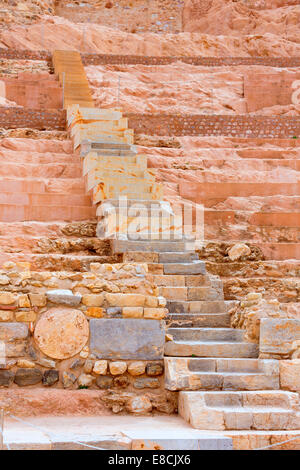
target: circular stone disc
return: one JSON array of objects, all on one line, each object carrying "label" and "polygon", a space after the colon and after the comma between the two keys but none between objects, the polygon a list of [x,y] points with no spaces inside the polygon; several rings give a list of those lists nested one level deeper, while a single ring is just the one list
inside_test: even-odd
[{"label": "circular stone disc", "polygon": [[89,336],[89,325],[85,316],[80,310],[63,308],[54,308],[50,309],[42,315],[35,328],[34,337],[37,344],[43,353],[52,358],[59,359],[67,359],[79,353],[86,344]]}]

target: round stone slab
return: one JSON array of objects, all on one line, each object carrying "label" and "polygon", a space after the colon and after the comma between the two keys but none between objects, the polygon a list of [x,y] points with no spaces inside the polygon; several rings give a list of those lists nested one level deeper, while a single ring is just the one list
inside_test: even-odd
[{"label": "round stone slab", "polygon": [[43,353],[49,357],[57,359],[67,359],[79,353],[86,344],[89,336],[89,325],[84,314],[80,311],[75,309],[61,308],[52,308],[43,314],[36,326],[34,334],[35,341]]}]

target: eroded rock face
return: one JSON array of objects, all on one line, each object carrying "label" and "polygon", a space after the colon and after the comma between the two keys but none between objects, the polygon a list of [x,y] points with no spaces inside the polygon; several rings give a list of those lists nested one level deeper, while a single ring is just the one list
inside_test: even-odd
[{"label": "eroded rock face", "polygon": [[261,293],[251,293],[246,296],[245,300],[241,302],[230,311],[231,317],[231,326],[234,328],[240,328],[245,329],[245,340],[251,342],[258,343],[260,336],[260,327],[261,319],[266,318],[282,318],[286,317],[286,313],[282,309],[279,302],[275,299],[263,299]]},{"label": "eroded rock face", "polygon": [[87,342],[89,334],[89,328],[88,323],[84,315],[81,311],[75,309],[61,308],[52,308],[43,314],[36,326],[34,334],[35,341],[43,353],[52,358],[57,359],[66,359],[71,357],[80,352]]}]

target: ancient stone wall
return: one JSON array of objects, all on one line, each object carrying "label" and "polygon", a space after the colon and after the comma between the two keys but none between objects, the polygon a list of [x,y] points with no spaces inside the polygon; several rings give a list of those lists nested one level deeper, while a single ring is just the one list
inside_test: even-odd
[{"label": "ancient stone wall", "polygon": [[[161,65],[171,64],[180,61],[191,65],[208,66],[225,66],[248,65],[254,65],[271,66],[283,68],[291,67],[295,68],[300,66],[300,57],[206,57],[164,56],[124,55],[81,53],[82,60],[84,65],[126,64]],[[47,51],[22,50],[6,48],[0,48],[0,58],[13,59],[42,60],[51,62],[52,58],[52,54]]]},{"label": "ancient stone wall", "polygon": [[[0,274],[0,386],[5,387],[40,386],[76,389],[81,388],[110,389],[110,395],[116,390],[127,390],[129,394],[126,399],[130,400],[130,393],[140,394],[145,389],[157,390],[163,387],[163,347],[165,339],[164,326],[161,321],[166,314],[165,299],[159,296],[157,288],[148,272],[147,264],[129,263],[109,265],[95,263],[91,264],[91,271],[82,273],[66,272],[32,272],[28,264],[7,262]],[[149,397],[144,399],[149,411],[152,407]],[[108,400],[108,407],[114,404]]]},{"label": "ancient stone wall", "polygon": [[19,108],[11,107],[13,108],[0,107],[0,127],[5,129],[24,128],[38,129],[41,130],[46,129],[65,130],[65,120],[66,118],[64,110],[47,111],[43,111],[24,108]]},{"label": "ancient stone wall", "polygon": [[184,116],[170,115],[143,115],[131,113],[127,115],[129,119],[129,125],[138,133],[174,136],[193,136],[200,135],[215,136],[228,135],[234,137],[246,137],[251,138],[255,137],[266,138],[270,137],[277,138],[291,138],[300,136],[300,118],[261,117],[238,116],[204,115],[188,115]]}]

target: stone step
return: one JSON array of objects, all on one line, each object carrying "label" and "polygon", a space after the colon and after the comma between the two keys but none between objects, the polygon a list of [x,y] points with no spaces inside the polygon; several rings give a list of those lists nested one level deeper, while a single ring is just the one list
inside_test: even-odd
[{"label": "stone step", "polygon": [[84,182],[82,178],[72,178],[68,179],[62,178],[52,178],[47,179],[43,178],[37,179],[13,178],[0,178],[0,193],[4,192],[11,193],[42,193],[46,192],[51,193],[55,192],[78,193],[86,196]]},{"label": "stone step", "polygon": [[223,313],[227,312],[227,306],[223,300],[211,301],[173,301],[169,300],[167,303],[167,307],[169,312],[176,313]]},{"label": "stone step", "polygon": [[47,165],[62,164],[71,163],[77,165],[82,164],[79,156],[75,154],[59,153],[55,153],[48,151],[44,153],[33,151],[32,152],[26,151],[18,151],[5,149],[1,149],[0,145],[0,157],[8,163],[13,164],[13,163],[27,165],[27,164],[36,165]]},{"label": "stone step", "polygon": [[233,341],[241,342],[243,341],[245,330],[236,329],[232,328],[169,328],[168,332],[174,339],[174,341],[191,341],[195,342],[200,341],[211,342],[209,341],[218,342],[235,342]]},{"label": "stone step", "polygon": [[17,193],[19,192],[12,193],[8,193],[2,192],[0,195],[0,206],[4,205],[37,206],[64,206],[65,209],[68,206],[76,206],[80,207],[85,206],[91,206],[91,200],[90,196],[82,194],[54,193]]},{"label": "stone step", "polygon": [[5,222],[32,221],[75,221],[91,219],[95,217],[95,208],[90,206],[66,206],[44,205],[24,205],[4,204],[0,206],[0,221]]},{"label": "stone step", "polygon": [[166,343],[165,348],[165,356],[202,357],[223,357],[254,358],[258,356],[258,346],[253,343],[240,342],[236,341],[231,342],[219,341],[194,341],[174,340]]},{"label": "stone step", "polygon": [[211,358],[179,358],[165,357],[165,387],[169,390],[260,390],[279,389],[279,362],[275,360],[244,359],[236,358],[225,359]]},{"label": "stone step", "polygon": [[[190,158],[189,162],[193,169],[187,168],[188,173],[194,175],[200,179],[203,173],[207,175],[214,175],[220,173],[220,178],[225,173],[238,175],[241,172],[245,171],[243,180],[246,180],[252,172],[263,172],[275,170],[281,167],[284,172],[285,168],[300,171],[300,155],[298,158],[290,159],[246,158],[240,159],[226,158],[226,160],[222,159],[217,159],[205,158],[205,156],[197,155],[197,158]],[[152,156],[149,163],[151,167],[170,172],[170,175],[178,175],[178,168],[172,168],[173,164],[180,164],[181,161],[184,166],[185,161],[181,158],[168,157],[169,169],[164,166],[165,159],[161,159],[161,155],[157,158]]]},{"label": "stone step", "polygon": [[206,273],[205,264],[203,261],[197,261],[199,260],[188,263],[169,263],[164,265],[164,274],[179,274],[177,275],[183,274],[181,275],[190,274],[204,274]]},{"label": "stone step", "polygon": [[[162,274],[158,275],[154,274],[153,277],[154,282],[159,286],[168,287],[203,287],[212,285],[212,276],[207,274],[201,275],[166,275]],[[139,257],[135,257],[132,259],[138,262],[144,261],[141,253]],[[221,280],[219,280],[220,285],[223,285]],[[147,259],[147,263],[151,261]],[[132,260],[131,255],[129,260]]]},{"label": "stone step", "polygon": [[35,164],[27,163],[24,164],[20,163],[16,163],[6,162],[1,164],[0,165],[0,176],[10,177],[25,178],[81,178],[82,174],[82,169],[81,164],[71,162],[44,164],[39,163]]},{"label": "stone step", "polygon": [[142,252],[169,252],[171,251],[176,252],[180,252],[184,251],[186,245],[186,241],[153,241],[149,242],[141,241],[117,240],[111,240],[111,244],[113,253],[118,253],[135,252],[133,251]]},{"label": "stone step", "polygon": [[245,429],[276,430],[299,429],[300,425],[299,402],[299,397],[296,393],[280,391],[248,391],[240,392],[236,391],[230,392],[191,392],[185,391],[179,393],[179,414],[196,429],[216,430]]},{"label": "stone step", "polygon": [[198,257],[196,253],[192,251],[189,252],[187,251],[183,252],[178,252],[176,253],[172,252],[168,252],[159,254],[158,258],[158,262],[161,263],[165,264],[174,263],[186,263],[191,262],[195,260],[198,260]]},{"label": "stone step", "polygon": [[173,300],[194,301],[198,300],[201,301],[206,300],[210,301],[217,300],[223,300],[224,297],[222,289],[215,290],[211,285],[207,287],[159,287],[160,295],[164,296],[168,300]]},{"label": "stone step", "polygon": [[230,318],[229,314],[225,313],[213,314],[187,314],[169,313],[166,318],[166,323],[169,328],[194,327],[212,327],[216,328],[221,327],[230,327]]},{"label": "stone step", "polygon": [[183,181],[179,183],[179,194],[182,198],[194,201],[195,203],[205,204],[207,199],[220,198],[226,199],[233,196],[236,197],[261,196],[265,196],[280,195],[278,194],[294,196],[300,193],[300,182],[294,182],[291,183],[287,182],[282,183],[280,182],[255,183],[245,182],[199,182]]},{"label": "stone step", "polygon": [[5,138],[1,140],[0,145],[0,150],[2,151],[11,150],[15,151],[28,152],[49,153],[58,153],[73,154],[73,144],[71,140],[44,139],[17,138],[13,137],[14,138]]}]

